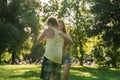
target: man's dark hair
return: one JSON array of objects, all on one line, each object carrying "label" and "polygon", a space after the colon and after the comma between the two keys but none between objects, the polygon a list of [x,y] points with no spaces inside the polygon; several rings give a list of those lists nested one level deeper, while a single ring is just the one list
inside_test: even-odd
[{"label": "man's dark hair", "polygon": [[58,25],[57,20],[54,18],[52,17],[48,19],[47,24],[51,24],[53,27],[57,27]]}]

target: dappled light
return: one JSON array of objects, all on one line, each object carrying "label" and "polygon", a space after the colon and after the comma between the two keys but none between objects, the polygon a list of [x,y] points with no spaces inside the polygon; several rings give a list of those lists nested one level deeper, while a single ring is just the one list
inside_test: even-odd
[{"label": "dappled light", "polygon": [[0,66],[1,68],[0,69],[5,71],[2,72],[1,70],[0,73],[4,73],[0,75],[5,77],[0,77],[1,80],[7,80],[8,77],[9,79],[10,80],[17,80],[15,79],[23,80],[27,79],[28,80],[28,79],[33,80],[31,79],[35,80],[39,80],[39,77],[40,73],[39,72],[40,68],[39,70],[40,67],[36,65],[9,65],[5,66]]},{"label": "dappled light", "polygon": [[[69,53],[71,64],[69,80],[120,80],[119,73],[120,75],[120,18],[120,1],[118,0],[0,0],[0,80],[40,80],[40,71],[43,60],[44,54],[46,50],[47,36],[48,34],[43,35],[44,37],[40,44],[37,42],[41,35],[43,31],[47,32],[46,31],[49,27],[48,23],[47,22],[48,18],[53,17],[57,19],[55,28],[59,27],[57,23],[57,21],[62,20],[65,24],[67,34],[70,34],[71,38],[71,42],[70,46],[64,38],[64,44],[62,45],[66,46],[67,44],[67,49],[66,53]],[[65,32],[59,31],[60,35],[61,33],[66,34]],[[60,58],[62,58],[62,56],[60,53]],[[61,68],[63,74],[63,67],[62,69]]]},{"label": "dappled light", "polygon": [[[71,67],[70,72],[70,77],[69,75],[70,80],[119,80],[120,78],[119,76],[120,72],[120,68],[115,69],[115,68],[106,69],[102,68],[94,67],[87,67],[77,66],[75,67]],[[0,65],[0,80],[18,80],[16,79],[23,80],[40,80],[39,78],[41,66],[37,65]]]},{"label": "dappled light", "polygon": [[91,67],[93,68],[89,67],[72,67],[71,70],[70,76],[73,80],[74,78],[72,77],[79,76],[79,79],[88,80],[103,80],[101,79],[108,80],[119,80],[118,77],[118,75],[115,75],[120,73],[120,69],[118,69],[115,71],[111,70],[113,69],[108,70],[103,68],[104,69],[100,69],[96,67],[97,68],[93,67],[95,68]]}]

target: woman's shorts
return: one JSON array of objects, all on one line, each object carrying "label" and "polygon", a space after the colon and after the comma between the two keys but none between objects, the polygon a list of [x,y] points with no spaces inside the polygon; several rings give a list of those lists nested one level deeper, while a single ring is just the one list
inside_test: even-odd
[{"label": "woman's shorts", "polygon": [[41,70],[41,78],[45,80],[50,80],[51,77],[55,79],[53,80],[61,80],[61,64],[56,63],[44,57]]},{"label": "woman's shorts", "polygon": [[68,53],[62,56],[62,64],[71,64],[71,58],[69,54]]}]

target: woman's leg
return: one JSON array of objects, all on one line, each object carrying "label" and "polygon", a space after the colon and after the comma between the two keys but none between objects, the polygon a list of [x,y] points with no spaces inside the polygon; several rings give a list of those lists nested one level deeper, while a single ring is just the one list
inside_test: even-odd
[{"label": "woman's leg", "polygon": [[65,56],[64,54],[62,59],[63,69],[63,80],[68,80],[69,76],[69,73],[71,65],[71,56],[70,58],[69,54],[65,54]]},{"label": "woman's leg", "polygon": [[69,64],[63,64],[63,80],[68,80],[70,68],[71,65]]}]

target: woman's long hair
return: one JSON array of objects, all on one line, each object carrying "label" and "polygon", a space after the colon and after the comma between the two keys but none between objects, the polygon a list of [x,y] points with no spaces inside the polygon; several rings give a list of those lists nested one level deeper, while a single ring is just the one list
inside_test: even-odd
[{"label": "woman's long hair", "polygon": [[[59,19],[58,23],[62,23],[62,27],[63,27],[62,31],[65,33],[67,33],[67,32],[64,21],[60,20]],[[67,45],[64,41],[64,47],[63,47],[64,49]]]},{"label": "woman's long hair", "polygon": [[65,23],[61,20],[57,21],[60,23],[62,23],[62,27],[63,27],[62,31],[65,33],[67,33],[66,26],[65,28]]}]

